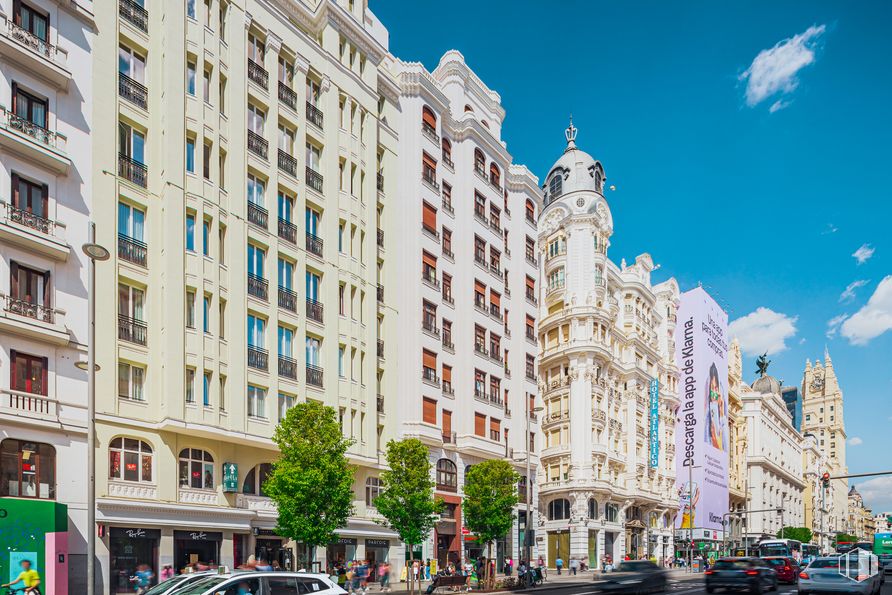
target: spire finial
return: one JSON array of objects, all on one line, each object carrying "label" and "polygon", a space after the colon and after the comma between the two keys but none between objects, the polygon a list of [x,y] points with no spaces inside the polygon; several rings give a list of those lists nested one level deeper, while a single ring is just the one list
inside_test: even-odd
[{"label": "spire finial", "polygon": [[565,135],[567,142],[567,150],[576,148],[575,140],[577,133],[577,128],[573,124],[572,118],[572,114],[570,114],[570,119],[568,127],[565,131]]}]

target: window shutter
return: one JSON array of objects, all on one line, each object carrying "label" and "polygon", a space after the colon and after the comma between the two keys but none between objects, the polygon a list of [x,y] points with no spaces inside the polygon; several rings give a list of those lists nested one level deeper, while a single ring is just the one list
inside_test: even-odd
[{"label": "window shutter", "polygon": [[526,279],[526,285],[528,289],[533,290],[535,289],[535,280],[532,278],[528,276]]},{"label": "window shutter", "polygon": [[13,349],[10,352],[10,385],[14,390],[19,388],[16,383],[16,375],[17,351]]},{"label": "window shutter", "polygon": [[43,297],[44,307],[48,308],[52,308],[51,299],[51,275],[49,270],[43,273],[44,279],[44,295]]},{"label": "window shutter", "polygon": [[442,413],[442,431],[444,435],[451,435],[451,417],[452,413],[451,411],[443,410]]},{"label": "window shutter", "polygon": [[437,163],[435,159],[425,152],[423,154],[423,164],[432,169],[436,169]]},{"label": "window shutter", "polygon": [[486,290],[486,289],[485,285],[481,282],[475,280],[475,292],[478,293],[485,294]]},{"label": "window shutter", "polygon": [[423,225],[427,228],[435,232],[437,228],[437,210],[432,206],[426,202],[423,202]]},{"label": "window shutter", "polygon": [[430,368],[436,370],[437,365],[436,360],[436,354],[427,350],[423,350],[423,366],[426,368]]},{"label": "window shutter", "polygon": [[437,418],[437,403],[435,400],[427,398],[423,398],[423,423],[436,424]]},{"label": "window shutter", "polygon": [[[12,107],[11,112],[17,115],[17,105],[18,99],[17,86],[17,82],[12,82],[11,87],[11,92],[12,102],[11,100]],[[16,15],[19,20],[16,24],[20,25],[21,16],[21,12],[20,8],[16,11]]]},{"label": "window shutter", "polygon": [[497,307],[500,307],[500,295],[496,292],[492,290],[490,290],[490,300],[491,304]]},{"label": "window shutter", "polygon": [[436,127],[436,117],[433,113],[429,108],[425,106],[423,110],[422,117],[423,124],[424,123],[435,129]]},{"label": "window shutter", "polygon": [[426,252],[423,252],[422,259],[424,263],[436,269],[437,262],[436,257]]},{"label": "window shutter", "polygon": [[492,431],[499,432],[500,430],[500,420],[494,418],[490,418],[490,430]]},{"label": "window shutter", "polygon": [[480,436],[485,436],[486,420],[485,414],[475,413],[475,435]]},{"label": "window shutter", "polygon": [[451,366],[444,365],[442,371],[442,378],[443,382],[450,382],[451,384],[451,374],[452,370]]}]

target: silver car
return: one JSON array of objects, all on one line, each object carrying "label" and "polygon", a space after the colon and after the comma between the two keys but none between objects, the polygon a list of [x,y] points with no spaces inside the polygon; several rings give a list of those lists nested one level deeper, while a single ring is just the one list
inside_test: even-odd
[{"label": "silver car", "polygon": [[[847,593],[859,595],[878,595],[881,585],[879,572],[874,574],[860,581],[855,580],[854,576],[850,577],[840,570],[840,557],[833,557],[820,557],[815,559],[805,568],[801,572],[799,577],[798,590],[798,595],[807,595],[821,593]],[[857,573],[857,569],[851,569],[850,574]]]}]

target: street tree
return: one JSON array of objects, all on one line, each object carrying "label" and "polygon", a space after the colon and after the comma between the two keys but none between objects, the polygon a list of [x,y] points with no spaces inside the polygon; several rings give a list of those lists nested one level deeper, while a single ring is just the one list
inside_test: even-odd
[{"label": "street tree", "polygon": [[[387,525],[397,533],[402,541],[409,546],[410,563],[414,563],[414,546],[422,543],[427,539],[438,520],[443,504],[441,500],[433,498],[435,484],[432,478],[428,449],[419,439],[410,438],[402,440],[392,440],[387,443],[386,460],[389,469],[381,473],[381,492],[373,503],[378,512],[386,519]],[[410,573],[406,573],[410,583],[410,592],[414,587]]]},{"label": "street tree", "polygon": [[463,508],[465,523],[470,532],[477,536],[479,543],[487,543],[487,558],[484,573],[484,583],[487,589],[494,588],[494,576],[490,569],[490,560],[492,556],[492,542],[505,536],[512,528],[514,516],[513,510],[519,501],[518,484],[520,476],[516,473],[511,464],[504,460],[489,460],[473,465],[469,470],[465,478]]},{"label": "street tree", "polygon": [[307,545],[307,568],[312,564],[316,547],[332,543],[338,528],[344,526],[353,509],[353,494],[354,468],[349,464],[345,454],[353,441],[343,437],[335,410],[316,401],[307,401],[291,408],[277,426],[273,438],[281,453],[264,485],[264,490],[276,504],[278,510],[277,533]]},{"label": "street tree", "polygon": [[797,540],[803,543],[810,543],[813,536],[812,530],[806,527],[798,527],[786,526],[777,532],[777,537],[787,539]]},{"label": "street tree", "polygon": [[834,548],[841,542],[854,543],[858,541],[858,537],[857,536],[845,533],[838,533],[833,540],[833,544]]}]

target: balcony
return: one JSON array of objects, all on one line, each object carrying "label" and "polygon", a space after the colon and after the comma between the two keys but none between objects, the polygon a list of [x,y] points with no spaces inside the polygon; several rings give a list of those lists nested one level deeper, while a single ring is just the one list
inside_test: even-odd
[{"label": "balcony", "polygon": [[525,255],[526,262],[534,267],[538,265],[538,261],[534,255],[528,252]]},{"label": "balcony", "polygon": [[377,402],[376,407],[377,413],[381,414],[385,414],[385,400],[383,395],[379,394],[377,396]]},{"label": "balcony", "polygon": [[380,304],[384,302],[384,288],[382,285],[378,284],[377,289],[377,300]]},{"label": "balcony", "polygon": [[147,345],[147,324],[143,321],[122,315],[118,315],[118,339],[143,346]]},{"label": "balcony", "polygon": [[489,353],[485,345],[475,341],[474,347],[474,351],[482,356],[489,357]]},{"label": "balcony", "polygon": [[147,10],[132,0],[119,0],[119,16],[126,21],[145,33],[148,33],[148,20],[149,16]]},{"label": "balcony", "polygon": [[252,368],[265,371],[268,370],[268,351],[248,344],[247,349],[247,365]]},{"label": "balcony", "polygon": [[442,440],[444,444],[457,444],[457,433],[453,431],[454,432],[443,432],[442,436]]},{"label": "balcony", "polygon": [[377,229],[377,245],[378,247],[383,249],[384,247],[384,231],[381,229]]},{"label": "balcony", "polygon": [[440,380],[436,373],[436,369],[425,367],[423,367],[422,372],[422,380],[427,383],[431,384],[438,387],[440,386]]},{"label": "balcony", "polygon": [[484,210],[481,208],[475,206],[475,210],[474,215],[475,219],[476,219],[484,225],[488,226],[489,223]]},{"label": "balcony", "polygon": [[307,101],[306,106],[306,113],[307,121],[320,130],[322,130],[324,121],[323,116],[323,112],[315,105]]},{"label": "balcony", "polygon": [[58,402],[48,396],[9,389],[1,389],[0,394],[0,412],[8,413],[20,419],[52,421],[58,421]]},{"label": "balcony", "polygon": [[291,109],[296,111],[298,99],[296,92],[289,87],[282,81],[278,81],[278,99]]},{"label": "balcony", "polygon": [[377,173],[376,182],[376,187],[379,192],[383,194],[384,192],[384,178],[382,174],[381,173]]},{"label": "balcony", "polygon": [[502,230],[499,219],[497,219],[491,214],[489,222],[489,226],[492,231],[501,236],[502,234]]},{"label": "balcony", "polygon": [[448,335],[448,333],[443,333],[441,343],[444,349],[447,351],[454,353],[455,349],[454,344],[451,338],[451,335]]},{"label": "balcony", "polygon": [[435,319],[432,317],[423,319],[422,323],[422,327],[423,331],[431,335],[440,338],[440,329],[436,325]]},{"label": "balcony", "polygon": [[533,305],[537,305],[538,302],[534,292],[527,290],[525,296],[527,301]]},{"label": "balcony", "polygon": [[20,209],[7,202],[0,202],[0,240],[17,245],[29,251],[36,252],[56,260],[66,261],[70,253],[70,248],[66,242],[64,236],[65,227],[29,211]]},{"label": "balcony", "polygon": [[260,276],[248,272],[247,279],[247,286],[248,294],[264,301],[268,301],[268,280]]},{"label": "balcony", "polygon": [[534,331],[528,327],[526,330],[526,339],[531,342],[536,343],[536,337]]},{"label": "balcony", "polygon": [[445,154],[443,154],[441,160],[444,165],[449,169],[454,172],[454,163],[449,155]]},{"label": "balcony", "polygon": [[454,388],[451,383],[451,381],[446,381],[444,380],[442,384],[442,391],[445,396],[454,396],[455,393]]},{"label": "balcony", "polygon": [[306,367],[306,376],[305,380],[308,385],[323,388],[323,368],[308,364]]},{"label": "balcony", "polygon": [[436,175],[434,171],[429,169],[425,169],[422,174],[422,181],[432,189],[439,194],[440,192],[440,186],[436,179]]},{"label": "balcony", "polygon": [[19,116],[12,112],[0,107],[0,146],[27,159],[35,162],[50,169],[57,174],[67,174],[71,163],[66,153],[67,138],[63,135],[52,131]]},{"label": "balcony", "polygon": [[500,192],[502,191],[502,186],[501,188],[500,180],[491,176],[490,177],[489,182],[491,186],[495,189]]},{"label": "balcony", "polygon": [[280,286],[278,289],[278,306],[283,309],[292,313],[297,314],[297,309],[296,305],[297,301],[297,293],[291,290]]},{"label": "balcony", "polygon": [[533,381],[535,381],[536,380],[536,376],[534,368],[530,366],[526,366],[526,379]]},{"label": "balcony", "polygon": [[268,228],[268,211],[258,204],[248,201],[247,206],[247,218],[248,222],[257,226],[265,230]]},{"label": "balcony", "polygon": [[500,306],[493,303],[491,303],[489,309],[490,315],[500,320],[501,320],[501,311]]},{"label": "balcony", "polygon": [[4,22],[0,23],[1,30],[0,35],[0,53],[4,60],[17,64],[21,69],[47,80],[57,87],[67,91],[72,76],[67,64],[67,52],[53,45],[15,24],[11,18],[7,18]]},{"label": "balcony", "polygon": [[133,159],[129,156],[123,153],[119,153],[118,160],[118,175],[123,178],[143,188],[147,188],[147,183],[148,171],[146,165]]},{"label": "balcony", "polygon": [[475,263],[479,265],[485,269],[488,269],[488,264],[486,260],[485,253],[479,251],[475,251],[474,259]]},{"label": "balcony", "polygon": [[422,134],[436,145],[439,147],[440,145],[440,138],[435,129],[435,128],[426,123],[422,123]]},{"label": "balcony", "polygon": [[268,89],[268,81],[269,77],[268,73],[261,65],[250,59],[248,59],[248,64],[247,71],[249,80],[250,80],[260,86],[264,89]]},{"label": "balcony", "polygon": [[256,155],[264,160],[268,160],[268,141],[259,134],[251,130],[247,130],[247,147],[250,152]]},{"label": "balcony", "polygon": [[290,357],[280,354],[278,357],[278,372],[279,376],[295,380],[297,380],[297,368],[298,366],[297,361]]},{"label": "balcony", "polygon": [[535,228],[537,224],[535,217],[530,215],[531,214],[527,213],[526,218],[527,223],[534,227]]},{"label": "balcony", "polygon": [[490,272],[496,276],[497,278],[501,279],[503,278],[503,274],[501,269],[499,263],[495,262],[490,262],[489,267]]},{"label": "balcony", "polygon": [[442,209],[447,213],[452,216],[454,216],[454,208],[450,200],[446,200],[445,197],[442,201]]},{"label": "balcony", "polygon": [[451,260],[454,260],[454,252],[449,248],[445,246],[442,248],[443,256]]},{"label": "balcony", "polygon": [[432,268],[426,271],[423,271],[422,276],[422,282],[431,287],[437,290],[441,289],[440,288],[440,283],[437,277],[437,270]]},{"label": "balcony", "polygon": [[314,234],[307,232],[306,235],[306,249],[309,253],[322,258],[323,254],[323,240]]},{"label": "balcony", "polygon": [[308,187],[320,193],[323,191],[323,176],[315,170],[309,167],[305,167],[305,179]]},{"label": "balcony", "polygon": [[123,234],[118,234],[118,258],[137,265],[143,268],[147,268],[147,244]]},{"label": "balcony", "polygon": [[278,149],[277,161],[278,167],[280,170],[295,178],[297,177],[298,162],[295,158],[282,149]]},{"label": "balcony", "polygon": [[122,73],[119,73],[118,89],[120,97],[136,106],[146,110],[148,109],[148,88],[139,82]]},{"label": "balcony", "polygon": [[429,227],[422,222],[422,231],[427,235],[437,242],[439,242],[440,238],[439,232],[435,229]]},{"label": "balcony", "polygon": [[278,218],[278,237],[296,246],[297,227],[291,222],[281,218]]},{"label": "balcony", "polygon": [[324,320],[323,304],[311,298],[306,298],[306,315],[308,319],[316,322],[322,324]]},{"label": "balcony", "polygon": [[500,407],[504,407],[504,403],[498,394],[487,393],[483,390],[479,390],[475,389],[474,395],[477,400],[487,403],[499,406]]},{"label": "balcony", "polygon": [[377,341],[377,357],[382,358],[386,357],[385,356],[385,344],[383,340],[379,339]]},{"label": "balcony", "polygon": [[486,173],[484,164],[479,162],[474,164],[474,173],[484,181],[488,183],[488,178]]}]

